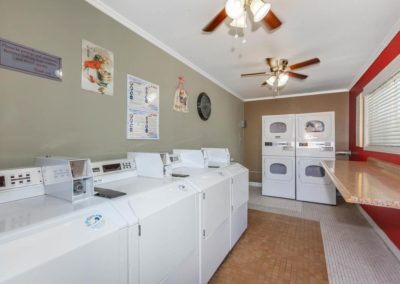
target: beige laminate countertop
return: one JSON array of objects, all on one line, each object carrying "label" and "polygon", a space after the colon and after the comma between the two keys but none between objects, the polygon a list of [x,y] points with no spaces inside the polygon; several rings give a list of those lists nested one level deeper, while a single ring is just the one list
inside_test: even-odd
[{"label": "beige laminate countertop", "polygon": [[390,172],[369,162],[347,161],[342,160],[330,161],[322,160],[322,165],[336,186],[339,191],[347,202],[400,209],[400,175],[395,172]]}]

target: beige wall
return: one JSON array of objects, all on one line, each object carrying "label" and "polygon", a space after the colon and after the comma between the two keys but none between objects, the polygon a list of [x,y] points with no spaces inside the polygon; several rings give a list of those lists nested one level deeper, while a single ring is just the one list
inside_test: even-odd
[{"label": "beige wall", "polygon": [[281,99],[246,102],[244,106],[244,115],[247,122],[247,127],[244,131],[244,165],[250,169],[250,181],[261,182],[262,177],[261,172],[262,168],[261,157],[261,133],[262,129],[261,116],[266,115],[289,114],[330,111],[335,111],[336,135],[336,146],[337,150],[347,150],[349,142],[348,133],[349,119],[348,115],[349,111],[348,102],[348,92],[341,93],[318,95],[289,98],[283,98]]},{"label": "beige wall", "polygon": [[[239,122],[243,117],[243,102],[137,35],[119,24],[82,0],[1,0],[0,5],[0,37],[62,57],[63,61],[63,82],[57,82],[0,68],[0,168],[27,165],[31,164],[35,156],[49,154],[91,157],[93,160],[108,158],[124,157],[128,150],[164,151],[179,147],[185,148],[212,147],[229,147],[234,158],[242,160],[242,140]],[[160,85],[160,141],[126,140],[126,73],[134,75]],[[86,39],[114,52],[115,65],[114,97],[102,96],[82,90],[80,86],[81,44],[82,39]],[[173,97],[179,75],[184,75],[186,79],[185,86],[189,93],[189,115],[172,111]],[[197,95],[203,91],[209,93],[213,106],[211,118],[205,123],[197,116],[196,105]]]}]

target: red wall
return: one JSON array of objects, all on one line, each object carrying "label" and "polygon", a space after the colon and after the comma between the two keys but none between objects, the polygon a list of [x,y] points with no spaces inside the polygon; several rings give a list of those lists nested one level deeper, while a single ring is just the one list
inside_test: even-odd
[{"label": "red wall", "polygon": [[[356,97],[362,92],[364,87],[382,70],[393,60],[400,54],[400,33],[399,31],[393,39],[351,89],[350,91],[349,104],[349,121],[350,125],[349,130],[349,143],[352,154],[351,159],[354,160],[365,161],[368,157],[372,157],[394,163],[400,164],[400,155],[389,154],[369,151],[364,151],[362,148],[356,147],[356,128],[355,124],[356,118]],[[381,229],[383,230],[396,246],[400,249],[400,210],[371,206],[363,206],[364,209]]]}]

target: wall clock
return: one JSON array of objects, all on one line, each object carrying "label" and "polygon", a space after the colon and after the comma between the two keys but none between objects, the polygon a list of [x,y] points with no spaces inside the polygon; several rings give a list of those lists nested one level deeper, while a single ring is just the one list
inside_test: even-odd
[{"label": "wall clock", "polygon": [[211,101],[209,97],[206,93],[203,92],[199,94],[197,101],[197,107],[198,113],[201,119],[205,121],[208,120],[211,114]]}]

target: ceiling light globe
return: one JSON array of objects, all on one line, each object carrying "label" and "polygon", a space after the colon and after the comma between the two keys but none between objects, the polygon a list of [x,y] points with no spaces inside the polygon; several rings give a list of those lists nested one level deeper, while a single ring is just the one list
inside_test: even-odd
[{"label": "ceiling light globe", "polygon": [[274,75],[272,76],[266,80],[266,83],[271,86],[275,86],[274,85],[276,79],[276,76]]},{"label": "ceiling light globe", "polygon": [[232,19],[236,19],[240,17],[243,14],[244,10],[244,5],[241,0],[228,0],[225,5],[225,10],[228,16]]},{"label": "ceiling light globe", "polygon": [[262,0],[253,0],[250,5],[250,10],[252,11],[253,15],[254,21],[257,22],[261,21],[267,14],[269,11],[271,7],[271,5],[270,3],[266,3]]},{"label": "ceiling light globe", "polygon": [[246,14],[244,11],[239,18],[233,20],[230,24],[230,26],[238,28],[247,28],[247,19]]},{"label": "ceiling light globe", "polygon": [[287,74],[283,73],[284,74],[280,74],[278,78],[278,87],[280,87],[284,86],[287,82],[289,78],[289,76]]}]

